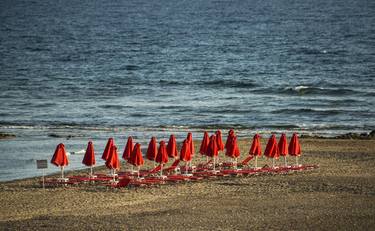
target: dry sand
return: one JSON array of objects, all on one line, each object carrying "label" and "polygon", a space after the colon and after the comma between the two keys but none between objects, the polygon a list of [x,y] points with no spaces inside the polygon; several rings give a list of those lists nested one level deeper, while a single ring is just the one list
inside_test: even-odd
[{"label": "dry sand", "polygon": [[[0,184],[0,230],[252,230],[256,229],[269,230],[375,230],[375,140],[336,140],[302,139],[303,157],[301,162],[320,164],[320,169],[307,172],[298,172],[286,175],[271,175],[244,177],[228,177],[215,180],[163,185],[150,188],[114,189],[90,186],[49,188],[45,190],[41,189],[36,178]],[[239,142],[242,153],[248,152],[250,140]],[[265,164],[265,159],[261,159],[260,164]]]}]

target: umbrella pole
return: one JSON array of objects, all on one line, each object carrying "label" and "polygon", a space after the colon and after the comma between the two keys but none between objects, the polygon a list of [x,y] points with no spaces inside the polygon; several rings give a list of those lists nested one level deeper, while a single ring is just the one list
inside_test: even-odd
[{"label": "umbrella pole", "polygon": [[160,177],[164,176],[163,175],[162,173],[163,169],[163,164],[161,163]]},{"label": "umbrella pole", "polygon": [[272,158],[272,168],[275,168],[275,158]]},{"label": "umbrella pole", "polygon": [[296,159],[296,163],[297,167],[299,166],[298,161],[298,156],[296,156],[295,159]]},{"label": "umbrella pole", "polygon": [[258,156],[256,156],[255,159],[255,167],[257,170],[257,162]]},{"label": "umbrella pole", "polygon": [[139,179],[140,177],[140,166],[138,166],[138,172],[137,170],[138,176]]},{"label": "umbrella pole", "polygon": [[93,168],[94,167],[90,166],[90,177],[94,176],[93,175]]},{"label": "umbrella pole", "polygon": [[286,168],[287,166],[287,160],[285,155],[284,157],[284,162]]},{"label": "umbrella pole", "polygon": [[64,179],[64,166],[61,166],[61,179]]},{"label": "umbrella pole", "polygon": [[113,182],[115,182],[115,169],[111,170],[113,171],[112,175],[113,173]]},{"label": "umbrella pole", "polygon": [[216,168],[215,170],[216,166],[216,160],[214,155],[213,158],[213,168],[214,172],[216,172]]}]

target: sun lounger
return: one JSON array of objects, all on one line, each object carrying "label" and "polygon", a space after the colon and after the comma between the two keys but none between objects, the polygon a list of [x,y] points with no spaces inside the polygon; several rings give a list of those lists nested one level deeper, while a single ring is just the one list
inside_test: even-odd
[{"label": "sun lounger", "polygon": [[174,161],[171,166],[164,169],[163,168],[163,172],[165,172],[176,171],[178,168],[178,164],[179,166],[180,160],[178,159]]},{"label": "sun lounger", "polygon": [[[249,156],[242,161],[243,162],[237,163],[237,166],[240,167],[248,165],[249,161],[253,159],[254,157],[253,155],[249,155]],[[225,162],[220,164],[222,165],[220,166],[225,167],[231,167],[236,166],[236,163],[230,162]]]}]

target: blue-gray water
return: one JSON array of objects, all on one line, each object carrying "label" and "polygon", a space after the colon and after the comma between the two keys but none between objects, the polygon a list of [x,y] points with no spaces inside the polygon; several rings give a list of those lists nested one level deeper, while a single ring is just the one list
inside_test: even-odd
[{"label": "blue-gray water", "polygon": [[[172,131],[182,140],[187,131],[193,131],[196,138],[201,138],[201,130],[227,129],[233,127],[243,136],[250,137],[254,133],[287,132],[314,133],[328,135],[353,131],[367,131],[375,129],[375,1],[324,0],[289,1],[275,0],[200,0],[186,1],[164,0],[94,1],[75,0],[59,1],[37,0],[2,0],[0,7],[0,131],[17,134],[17,139],[0,141],[0,180],[20,178],[39,174],[35,169],[35,159],[50,158],[57,143],[64,142],[71,151],[84,149],[88,139],[92,138],[99,155],[104,148],[105,140],[113,135],[122,150],[127,135],[135,135],[145,145],[151,135],[157,135],[159,139],[167,138]],[[49,137],[50,133],[65,135],[72,134],[78,137],[69,140]],[[70,169],[80,167],[81,156],[72,156]]]}]

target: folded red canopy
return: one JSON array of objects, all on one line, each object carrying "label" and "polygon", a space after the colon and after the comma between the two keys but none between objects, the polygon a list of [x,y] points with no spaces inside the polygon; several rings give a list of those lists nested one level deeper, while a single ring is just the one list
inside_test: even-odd
[{"label": "folded red canopy", "polygon": [[218,151],[223,151],[224,149],[224,145],[222,139],[222,135],[221,130],[217,130],[215,134],[216,136],[216,142],[218,147]]},{"label": "folded red canopy", "polygon": [[278,143],[279,153],[282,156],[286,156],[288,153],[288,146],[287,142],[286,135],[283,133],[280,138]]},{"label": "folded red canopy", "polygon": [[190,148],[190,143],[186,138],[183,142],[182,149],[181,147],[180,154],[180,159],[183,161],[187,162],[191,161],[192,158]]},{"label": "folded red canopy", "polygon": [[168,162],[168,157],[167,150],[166,146],[165,141],[161,141],[159,144],[159,147],[157,155],[155,160],[157,163],[164,164]]},{"label": "folded red canopy", "polygon": [[187,136],[187,139],[189,143],[190,147],[190,155],[193,157],[195,153],[194,143],[193,141],[192,134],[190,131]]},{"label": "folded red canopy", "polygon": [[105,163],[106,167],[110,169],[116,169],[116,170],[120,169],[120,164],[117,151],[117,147],[114,145],[112,145],[109,155]]},{"label": "folded red canopy", "polygon": [[230,138],[230,142],[227,149],[226,150],[226,155],[229,157],[233,158],[237,158],[241,155],[240,154],[239,148],[237,142],[237,138],[236,136],[232,136],[234,137]]},{"label": "folded red canopy", "polygon": [[156,137],[152,137],[149,143],[146,155],[146,157],[148,160],[155,161],[155,160],[158,150],[156,139]]},{"label": "folded red canopy", "polygon": [[82,163],[87,166],[94,166],[96,163],[95,157],[94,148],[92,141],[89,141],[87,147]]},{"label": "folded red canopy", "polygon": [[214,157],[218,156],[218,146],[216,140],[217,140],[215,135],[211,135],[209,144],[207,150],[207,156]]},{"label": "folded red canopy", "polygon": [[262,153],[260,140],[260,136],[259,134],[255,134],[253,138],[252,144],[250,148],[249,153],[251,155],[257,156],[261,156]]},{"label": "folded red canopy", "polygon": [[114,142],[113,138],[109,138],[107,142],[106,146],[102,155],[102,159],[104,160],[108,160],[107,159],[110,153],[110,149],[112,146],[113,144],[114,146]]},{"label": "folded red canopy", "polygon": [[201,144],[199,153],[203,155],[207,155],[207,150],[209,143],[210,142],[208,133],[205,130],[204,134]]},{"label": "folded red canopy", "polygon": [[297,134],[298,133],[294,133],[290,141],[288,151],[289,151],[289,155],[294,156],[300,156],[301,154],[301,149]]},{"label": "folded red canopy", "polygon": [[167,146],[167,152],[169,157],[174,158],[178,156],[178,153],[176,140],[174,135],[172,134],[169,139]]},{"label": "folded red canopy", "polygon": [[279,156],[279,150],[276,138],[274,134],[272,134],[268,141],[264,154],[267,157],[272,158],[276,158],[276,160]]},{"label": "folded red canopy", "polygon": [[135,166],[141,166],[145,163],[144,162],[141,150],[141,145],[138,143],[135,144],[129,163]]},{"label": "folded red canopy", "polygon": [[127,140],[127,141],[122,157],[123,159],[128,161],[129,160],[134,147],[133,145],[133,141],[131,136],[129,136]]},{"label": "folded red canopy", "polygon": [[231,149],[231,147],[230,147],[232,143],[232,141],[234,137],[235,136],[234,131],[233,129],[230,129],[228,133],[227,140],[226,139],[225,150],[226,148],[228,152],[228,149]]},{"label": "folded red canopy", "polygon": [[64,144],[60,143],[61,144],[58,144],[56,148],[53,156],[51,160],[51,163],[57,166],[67,166],[69,162],[67,157]]}]

